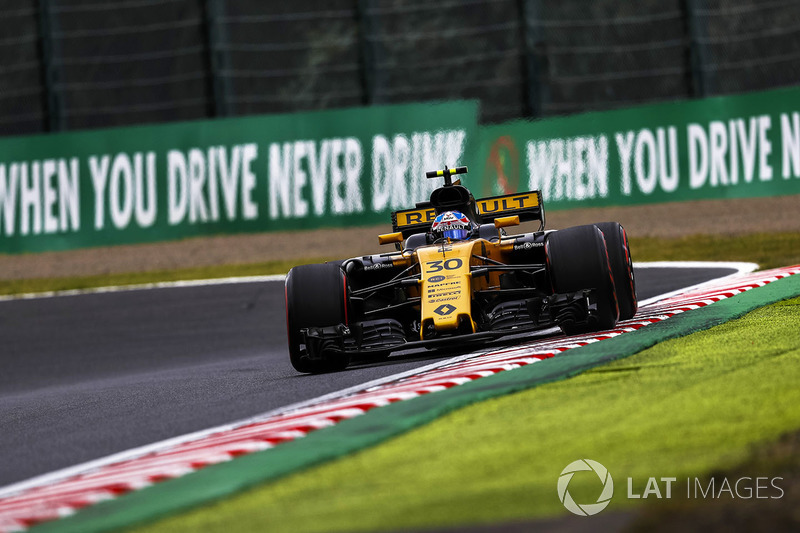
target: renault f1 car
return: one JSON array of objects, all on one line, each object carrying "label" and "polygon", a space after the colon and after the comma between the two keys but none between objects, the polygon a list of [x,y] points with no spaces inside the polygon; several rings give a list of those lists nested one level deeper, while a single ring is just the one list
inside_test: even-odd
[{"label": "renault f1 car", "polygon": [[[618,222],[606,222],[545,232],[545,213],[539,190],[476,200],[453,176],[467,172],[466,166],[427,172],[427,178],[444,178],[444,184],[432,192],[429,201],[392,214],[393,233],[378,236],[380,244],[395,244],[395,251],[320,264],[293,267],[286,277],[285,290],[289,352],[292,365],[303,374],[342,370],[354,359],[380,359],[397,350],[465,345],[557,326],[567,335],[613,328],[618,320],[630,318],[638,311],[634,276],[626,232]],[[527,221],[539,221],[538,231],[508,235],[507,229]]]}]

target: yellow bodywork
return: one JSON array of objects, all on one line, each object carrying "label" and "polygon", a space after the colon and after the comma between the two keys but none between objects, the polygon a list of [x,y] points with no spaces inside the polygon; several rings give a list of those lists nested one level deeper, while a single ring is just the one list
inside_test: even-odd
[{"label": "yellow bodywork", "polygon": [[423,341],[427,323],[432,322],[436,332],[446,332],[461,329],[458,334],[478,331],[472,316],[472,298],[475,291],[499,287],[499,272],[491,272],[484,276],[472,278],[470,266],[480,267],[486,264],[485,258],[490,260],[503,262],[506,254],[512,250],[514,240],[510,239],[498,242],[492,242],[482,239],[468,241],[443,243],[419,247],[413,253],[405,253],[394,262],[395,266],[409,266],[416,261],[419,265],[422,274],[419,286],[412,289],[412,296],[420,296],[420,311],[421,321],[420,336]]},{"label": "yellow bodywork", "polygon": [[421,299],[421,316],[423,326],[431,319],[437,331],[445,331],[455,329],[466,320],[473,332],[477,329],[471,314],[472,294],[470,267],[473,261],[473,249],[477,247],[480,254],[484,241],[467,241],[446,243],[417,249],[416,253],[422,274],[420,291]]}]

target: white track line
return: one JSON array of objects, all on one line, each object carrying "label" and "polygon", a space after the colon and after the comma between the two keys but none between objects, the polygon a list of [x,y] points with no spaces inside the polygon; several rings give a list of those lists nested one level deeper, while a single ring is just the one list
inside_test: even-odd
[{"label": "white track line", "polygon": [[633,263],[634,268],[646,269],[647,268],[668,268],[672,267],[683,268],[707,268],[711,267],[720,268],[729,268],[737,270],[734,273],[718,278],[673,291],[656,296],[639,302],[640,306],[648,305],[690,291],[697,290],[709,285],[717,283],[755,271],[759,265],[755,263],[743,262],[710,262],[688,261],[682,261],[680,262],[661,262]]},{"label": "white track line", "polygon": [[282,281],[286,278],[284,274],[274,275],[239,277],[216,278],[200,280],[191,280],[112,286],[92,288],[31,293],[0,296],[0,301],[6,301],[50,298],[68,296],[76,296],[90,294],[99,294],[146,290],[210,286],[219,285],[249,283],[276,281]]},{"label": "white track line", "polygon": [[[319,402],[342,398],[367,389],[474,357],[482,352],[476,351],[378,379],[282,407],[234,422],[179,436],[114,454],[38,476],[0,488],[0,499],[34,488],[50,484],[115,463],[132,459],[206,437],[212,434],[230,430],[275,416],[288,413]],[[0,298],[0,301],[7,300],[43,298],[154,289],[174,288],[271,281],[283,281],[285,276],[281,275],[154,283],[138,285],[37,293]],[[665,294],[640,302],[640,305],[646,305],[691,290],[754,271],[758,265],[751,263],[697,262],[659,262],[657,263],[634,263],[635,268],[705,268],[712,267],[736,269],[736,273]],[[557,332],[557,328],[553,328],[553,333]]]}]

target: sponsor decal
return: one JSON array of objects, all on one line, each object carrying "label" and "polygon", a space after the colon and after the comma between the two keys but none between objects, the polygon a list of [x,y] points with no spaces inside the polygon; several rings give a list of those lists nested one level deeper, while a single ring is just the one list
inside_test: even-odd
[{"label": "sponsor decal", "polygon": [[539,206],[539,201],[538,194],[534,191],[525,193],[494,198],[482,199],[477,201],[479,212],[482,214],[494,214],[522,209],[534,208]]},{"label": "sponsor decal", "polygon": [[394,265],[391,263],[376,263],[378,264],[374,264],[363,267],[365,271],[370,271],[375,270],[392,268]]},{"label": "sponsor decal", "polygon": [[526,242],[522,243],[513,245],[513,250],[516,251],[530,250],[534,248],[544,247],[544,242]]},{"label": "sponsor decal", "polygon": [[431,223],[436,216],[435,209],[431,208],[432,209],[420,209],[405,211],[399,211],[396,213],[397,225],[398,228],[420,224],[424,224]]},{"label": "sponsor decal", "polygon": [[466,229],[470,227],[470,221],[463,213],[456,211],[448,211],[437,216],[434,221],[432,227],[432,232],[441,232],[452,229]]},{"label": "sponsor decal", "polygon": [[457,308],[450,304],[443,304],[436,308],[433,312],[441,316],[446,316],[452,314]]},{"label": "sponsor decal", "polygon": [[446,279],[445,276],[439,275],[438,275],[430,277],[427,281],[430,283],[438,283],[443,281]]}]

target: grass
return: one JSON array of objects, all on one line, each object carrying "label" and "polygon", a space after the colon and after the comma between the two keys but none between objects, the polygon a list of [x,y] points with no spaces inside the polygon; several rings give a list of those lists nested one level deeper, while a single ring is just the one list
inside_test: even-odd
[{"label": "grass", "polygon": [[[353,531],[451,527],[466,524],[524,521],[568,514],[556,496],[556,482],[563,467],[576,459],[591,458],[607,466],[617,485],[609,510],[625,510],[649,501],[626,499],[626,478],[632,477],[635,489],[641,494],[649,477],[677,477],[676,492],[688,478],[703,477],[716,470],[732,468],[751,457],[755,450],[800,427],[800,388],[796,387],[800,374],[800,297],[757,310],[738,320],[660,345],[568,380],[471,406],[371,449],[295,475],[204,508],[173,517],[136,531],[151,533],[175,533],[185,531]],[[601,484],[592,473],[577,473],[568,487],[575,500],[585,504],[598,498]]]},{"label": "grass", "polygon": [[[635,261],[698,260],[721,261],[741,261],[756,262],[764,269],[796,264],[800,264],[800,233],[776,233],[729,237],[701,235],[676,239],[631,238],[632,255]],[[304,260],[284,261],[273,261],[255,264],[226,265],[168,271],[158,271],[102,275],[86,277],[55,278],[14,280],[0,280],[0,295],[88,288],[115,285],[125,285],[166,281],[274,274],[283,274],[297,264],[326,261],[332,258],[312,258]]]}]

